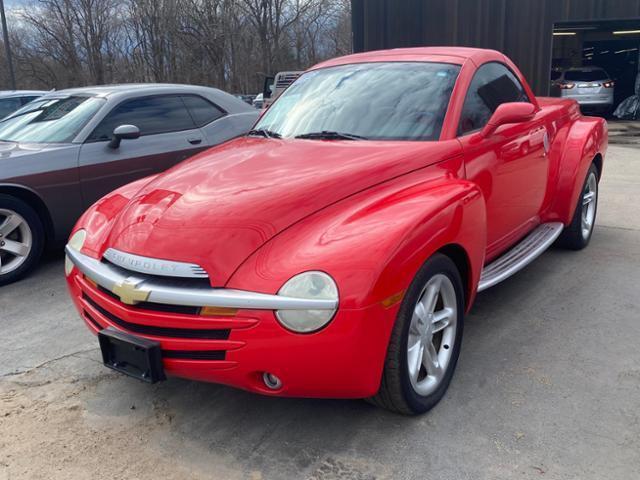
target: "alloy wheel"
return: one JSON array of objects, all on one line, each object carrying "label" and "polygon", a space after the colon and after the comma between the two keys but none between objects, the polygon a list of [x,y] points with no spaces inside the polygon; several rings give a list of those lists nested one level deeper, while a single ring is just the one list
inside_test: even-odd
[{"label": "alloy wheel", "polygon": [[408,335],[407,348],[407,357],[408,371],[412,386],[419,395],[426,396],[434,392],[442,382],[452,357],[457,327],[457,301],[455,289],[449,277],[443,274],[437,274],[432,277],[424,287],[414,308]]},{"label": "alloy wheel", "polygon": [[586,182],[582,197],[582,208],[581,229],[582,235],[585,240],[589,238],[594,225],[597,204],[598,192],[598,185],[595,173],[591,172]]},{"label": "alloy wheel", "polygon": [[24,264],[28,257],[31,251],[33,243],[33,235],[30,227],[24,217],[14,211],[6,209],[0,209],[0,276],[14,271]]}]

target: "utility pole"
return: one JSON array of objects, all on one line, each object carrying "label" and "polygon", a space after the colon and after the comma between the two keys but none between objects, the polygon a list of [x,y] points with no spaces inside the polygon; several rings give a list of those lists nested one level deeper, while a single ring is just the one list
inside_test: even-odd
[{"label": "utility pole", "polygon": [[11,89],[16,90],[16,85],[15,74],[14,72],[8,33],[7,26],[5,10],[4,5],[4,1],[0,0],[0,11],[2,26],[4,42],[6,58],[7,59],[10,82]]}]

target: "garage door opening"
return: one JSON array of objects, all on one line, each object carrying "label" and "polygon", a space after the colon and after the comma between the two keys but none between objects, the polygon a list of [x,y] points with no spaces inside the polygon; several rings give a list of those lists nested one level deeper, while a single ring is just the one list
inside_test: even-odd
[{"label": "garage door opening", "polygon": [[624,102],[623,106],[632,106],[631,116],[627,111],[627,119],[640,120],[640,102],[634,102],[632,97],[637,96],[640,82],[638,68],[638,63],[640,52],[640,19],[607,21],[558,23],[553,26],[553,50],[551,78],[551,95],[575,98],[585,113],[602,115],[609,118],[615,118],[614,114],[620,114],[616,109]]}]

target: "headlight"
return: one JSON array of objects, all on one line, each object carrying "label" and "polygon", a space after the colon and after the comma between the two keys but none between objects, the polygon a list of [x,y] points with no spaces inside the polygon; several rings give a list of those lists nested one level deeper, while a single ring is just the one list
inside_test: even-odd
[{"label": "headlight", "polygon": [[[309,271],[295,276],[288,280],[279,291],[277,295],[296,298],[333,300],[338,301],[338,290],[335,282],[327,273],[316,271]],[[296,332],[303,333],[313,332],[325,326],[333,317],[336,311],[337,310],[280,310],[276,311],[277,318],[285,327]]]},{"label": "headlight", "polygon": [[[86,240],[87,234],[85,230],[81,229],[73,234],[69,240],[68,246],[78,251],[81,250]],[[69,256],[65,255],[65,272],[66,276],[70,275],[74,267],[74,265],[68,257]]]}]

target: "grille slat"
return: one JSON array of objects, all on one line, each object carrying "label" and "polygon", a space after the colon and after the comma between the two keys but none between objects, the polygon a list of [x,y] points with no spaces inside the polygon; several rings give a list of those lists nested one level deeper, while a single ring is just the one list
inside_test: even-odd
[{"label": "grille slat", "polygon": [[[162,304],[147,302],[140,302],[133,306],[129,306],[128,308],[167,313],[199,315],[200,307],[176,305]],[[119,302],[121,302],[121,299],[111,291],[99,285],[98,288],[101,292]]]},{"label": "grille slat", "polygon": [[83,299],[93,307],[97,311],[111,322],[129,331],[146,335],[161,337],[184,338],[210,340],[228,340],[230,333],[230,329],[192,329],[180,328],[160,327],[138,324],[125,321],[103,308],[84,292]]},{"label": "grille slat", "polygon": [[162,350],[162,354],[163,358],[178,359],[205,360],[225,360],[225,351],[216,350],[206,351],[188,351],[166,350]]}]

